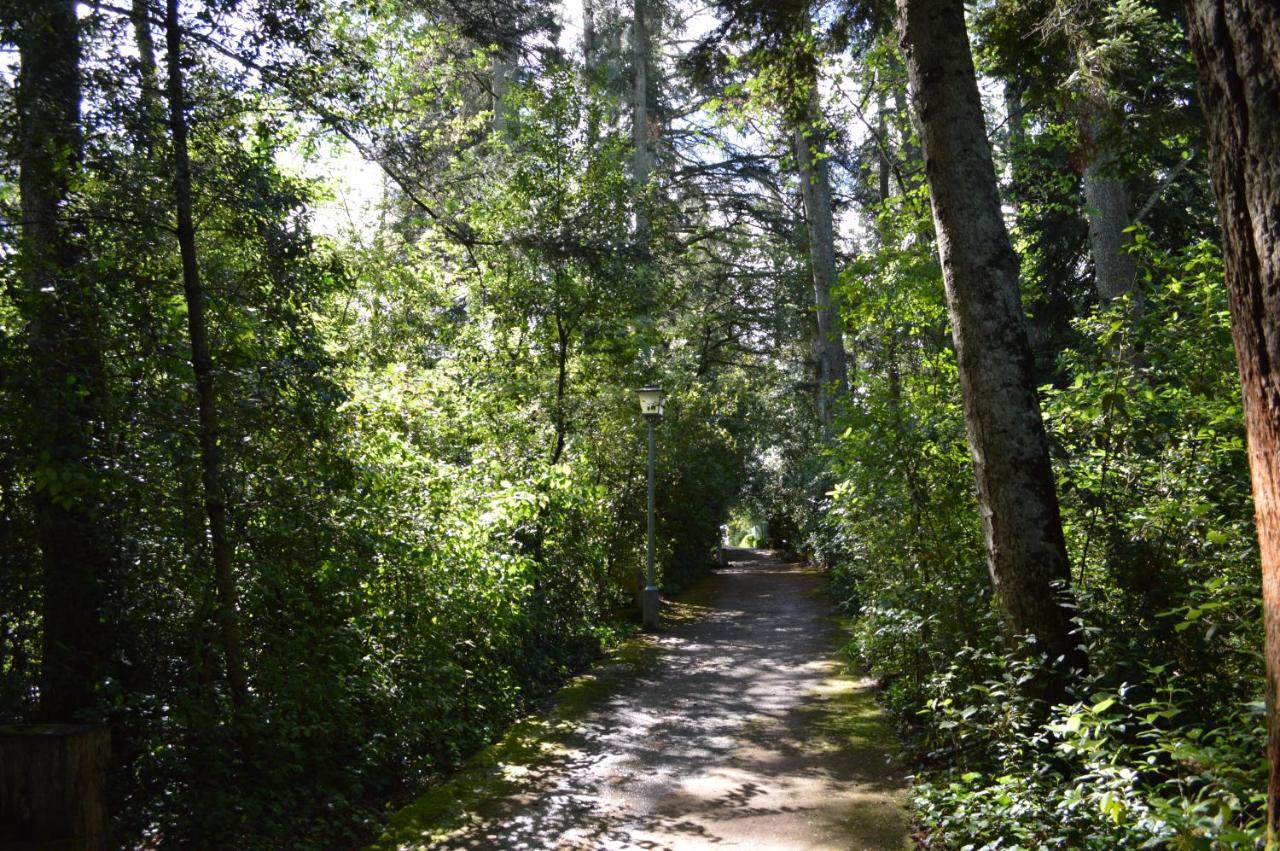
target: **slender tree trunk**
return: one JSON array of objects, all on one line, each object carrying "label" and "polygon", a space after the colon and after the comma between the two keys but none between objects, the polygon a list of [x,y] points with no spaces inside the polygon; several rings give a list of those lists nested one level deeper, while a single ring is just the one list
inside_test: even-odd
[{"label": "slender tree trunk", "polygon": [[1229,301],[1243,394],[1244,414],[1261,559],[1265,633],[1266,697],[1270,777],[1268,787],[1268,848],[1280,838],[1280,7],[1272,0],[1188,0],[1188,30],[1200,77],[1200,99],[1206,114],[1212,180],[1222,220]]},{"label": "slender tree trunk", "polygon": [[[1022,226],[1024,199],[1019,192],[1030,183],[1027,170],[1023,163],[1023,153],[1027,140],[1026,130],[1027,124],[1022,88],[1016,80],[1004,85],[1004,96],[1007,119],[1007,128],[1005,158],[1008,164],[1009,184],[1010,189],[1005,198],[1005,202],[1012,210],[1016,228]],[[1040,311],[1027,318],[1027,327],[1028,338],[1034,357],[1042,357],[1052,338],[1052,311]]]},{"label": "slender tree trunk", "polygon": [[491,125],[494,133],[499,136],[505,135],[507,131],[508,121],[505,105],[505,97],[509,88],[514,66],[514,58],[501,47],[492,60],[491,77],[492,101],[492,114]]},{"label": "slender tree trunk", "polygon": [[134,31],[135,45],[138,50],[142,84],[154,95],[158,84],[157,62],[150,20],[152,11],[148,0],[131,0],[131,21]]},{"label": "slender tree trunk", "polygon": [[588,76],[594,74],[595,64],[595,42],[596,38],[595,25],[595,5],[594,0],[583,0],[582,6],[583,12],[583,54],[584,66]]},{"label": "slender tree trunk", "polygon": [[[1022,221],[1023,198],[1018,195],[1018,190],[1028,184],[1029,177],[1023,164],[1023,155],[1027,142],[1027,128],[1026,113],[1021,86],[1015,81],[1007,83],[1003,88],[1007,129],[1004,154],[1008,169],[1010,189],[1004,201],[1012,209],[1014,221],[1020,226]],[[1034,338],[1035,328],[1028,329]]]},{"label": "slender tree trunk", "polygon": [[[898,328],[890,329],[890,342],[884,354],[888,389],[888,404],[898,450],[906,463],[902,467],[908,487],[911,506],[913,537],[908,544],[916,563],[923,564],[923,559],[915,558],[924,542],[924,527],[923,520],[927,507],[924,488],[920,486],[919,481],[910,458],[910,448],[907,444],[906,439],[908,425],[903,410],[901,372],[898,358],[899,352]],[[882,87],[877,96],[877,133],[884,142],[879,146],[878,165],[878,182],[879,200],[883,206],[890,199],[890,165],[887,144],[887,124],[885,120],[886,99]],[[884,244],[883,233],[879,241]]]},{"label": "slender tree trunk", "polygon": [[1003,87],[1008,125],[1008,148],[1007,155],[1011,163],[1016,163],[1026,142],[1026,123],[1021,85],[1015,82],[1009,82]]},{"label": "slender tree trunk", "polygon": [[645,194],[650,172],[648,97],[649,38],[646,16],[646,0],[633,0],[634,8],[631,38],[633,73],[633,97],[632,101],[633,147],[632,178],[635,195],[635,240],[642,249],[648,246],[648,219],[645,207]]},{"label": "slender tree trunk", "polygon": [[178,0],[166,0],[166,28],[170,128],[173,146],[174,190],[180,252],[199,419],[199,438],[206,512],[219,602],[219,619],[231,696],[236,707],[245,705],[247,695],[232,548],[228,535],[214,374],[205,315],[205,296],[200,275],[195,237],[191,174],[189,156]]},{"label": "slender tree trunk", "polygon": [[821,123],[816,86],[810,89],[805,121],[799,123],[794,132],[794,141],[808,232],[818,331],[814,352],[818,363],[819,406],[824,426],[829,432],[834,418],[835,406],[832,400],[848,398],[848,371],[839,311],[832,301],[831,292],[836,282],[836,269],[829,165],[818,134],[813,128]]},{"label": "slender tree trunk", "polygon": [[23,295],[32,363],[32,380],[28,387],[32,457],[36,460],[36,483],[33,498],[43,575],[43,639],[39,707],[44,718],[68,720],[94,706],[96,685],[108,670],[111,656],[101,614],[104,587],[114,568],[114,550],[106,529],[101,450],[109,405],[98,334],[94,286],[81,267],[82,251],[67,216],[74,177],[82,165],[80,47],[75,3],[70,0],[25,0],[20,8],[20,66],[17,91],[19,185],[23,227],[20,236],[20,259],[25,288]]},{"label": "slender tree trunk", "polygon": [[1059,592],[1069,583],[1070,575],[1047,440],[1035,388],[1033,363],[1019,293],[1019,265],[1003,222],[994,169],[965,25],[963,0],[898,0],[899,23],[915,108],[921,125],[925,162],[961,384],[967,432],[976,474],[978,497],[992,582],[1005,622],[1013,633],[1032,635],[1049,660],[1062,659],[1039,689],[1051,701],[1063,697],[1073,667],[1084,667],[1084,655],[1071,633],[1070,610],[1059,602]]},{"label": "slender tree trunk", "polygon": [[151,26],[152,11],[149,0],[131,0],[131,21],[138,58],[140,96],[139,101],[139,119],[135,134],[135,142],[137,149],[149,157],[154,150],[156,129],[162,125],[163,121],[155,47]]},{"label": "slender tree trunk", "polygon": [[550,462],[553,466],[560,461],[566,444],[568,423],[566,407],[566,397],[568,376],[567,369],[570,345],[569,332],[561,316],[557,313],[555,320],[557,337],[556,344],[557,371],[554,422],[555,438]]},{"label": "slender tree trunk", "polygon": [[600,129],[600,114],[595,99],[595,86],[597,82],[595,17],[594,0],[583,0],[583,52],[584,76],[586,83],[587,124],[586,135],[588,148],[594,150],[599,141]]},{"label": "slender tree trunk", "polygon": [[890,186],[891,170],[887,145],[887,124],[885,120],[886,101],[883,88],[878,87],[877,100],[877,135],[879,139],[877,162],[878,192],[879,201],[883,204],[890,198]]}]

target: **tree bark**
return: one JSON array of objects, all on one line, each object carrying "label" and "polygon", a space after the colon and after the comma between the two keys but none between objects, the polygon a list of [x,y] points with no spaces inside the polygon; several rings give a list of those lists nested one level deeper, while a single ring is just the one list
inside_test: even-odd
[{"label": "tree bark", "polygon": [[1074,668],[1084,667],[1084,654],[1072,635],[1071,612],[1059,599],[1070,577],[1051,462],[1034,381],[1034,370],[1019,293],[1019,264],[1004,226],[992,159],[965,24],[962,0],[898,0],[899,26],[916,111],[921,127],[926,169],[958,365],[968,440],[972,454],[989,566],[995,594],[1007,626],[1016,635],[1034,635],[1037,649],[1046,653],[1053,667],[1035,689],[1050,701],[1062,698]]},{"label": "tree bark", "polygon": [[135,143],[139,151],[149,157],[154,150],[156,129],[163,125],[163,112],[160,99],[160,87],[154,40],[151,28],[152,11],[149,0],[131,0],[131,22],[134,33],[134,40],[138,55],[139,83],[139,119],[135,134]]},{"label": "tree bark", "polygon": [[595,42],[596,38],[595,27],[595,15],[594,0],[583,0],[582,6],[583,10],[583,53],[584,67],[589,77],[594,73],[595,65]]},{"label": "tree bark", "polygon": [[74,177],[82,166],[80,46],[75,3],[68,0],[27,0],[19,9],[20,68],[16,96],[19,140],[18,165],[23,226],[19,245],[24,287],[22,296],[32,362],[28,432],[36,466],[33,499],[43,576],[43,639],[40,690],[40,714],[49,720],[69,720],[94,706],[96,686],[109,668],[111,656],[101,614],[104,587],[114,567],[114,549],[105,525],[107,514],[101,481],[105,468],[101,459],[109,402],[99,340],[95,288],[81,267],[82,250],[68,218]]},{"label": "tree bark", "polygon": [[595,100],[595,86],[598,80],[596,57],[595,11],[594,0],[583,0],[583,63],[586,88],[585,100],[587,107],[587,121],[586,136],[588,149],[594,151],[599,142],[600,130],[600,112]]},{"label": "tree bark", "polygon": [[839,312],[830,296],[836,281],[836,269],[829,165],[819,135],[814,129],[821,121],[815,85],[810,91],[804,121],[799,122],[793,134],[808,232],[818,330],[815,348],[818,377],[819,411],[828,434],[834,419],[833,400],[848,398],[848,372]]},{"label": "tree bark", "polygon": [[1132,255],[1125,250],[1132,240],[1125,231],[1131,224],[1129,192],[1124,181],[1115,177],[1105,176],[1105,170],[1116,158],[1108,152],[1104,152],[1083,171],[1083,186],[1091,252],[1095,266],[1095,287],[1100,302],[1104,304],[1136,290],[1136,264]]},{"label": "tree bark", "polygon": [[1026,141],[1026,119],[1021,86],[1017,81],[1006,83],[1003,88],[1007,117],[1008,128],[1007,139],[1007,159],[1015,164]]},{"label": "tree bark", "polygon": [[239,708],[247,701],[247,686],[243,658],[232,547],[228,534],[214,374],[205,315],[205,294],[201,280],[195,237],[192,184],[189,155],[178,0],[166,0],[166,28],[169,109],[174,163],[173,186],[190,343],[198,407],[200,452],[206,512],[219,604],[218,616],[232,701]]},{"label": "tree bark", "polygon": [[887,124],[885,120],[886,100],[883,88],[878,86],[877,97],[877,127],[876,132],[879,139],[877,159],[878,199],[882,205],[886,203],[890,196],[890,186],[891,168],[887,146]]},{"label": "tree bark", "polygon": [[1273,0],[1188,0],[1188,30],[1200,78],[1200,94],[1207,121],[1211,176],[1222,219],[1227,286],[1241,383],[1255,513],[1261,559],[1265,636],[1266,698],[1270,776],[1268,786],[1268,848],[1280,838],[1280,152],[1280,9]]},{"label": "tree bark", "polygon": [[1131,201],[1127,185],[1122,177],[1113,173],[1119,158],[1106,140],[1105,116],[1107,109],[1105,104],[1092,103],[1086,106],[1082,120],[1084,141],[1089,150],[1088,163],[1084,169],[1082,179],[1091,254],[1095,264],[1095,287],[1100,303],[1105,304],[1123,295],[1136,292],[1136,259],[1126,250],[1132,240],[1125,231],[1132,224]]},{"label": "tree bark", "polygon": [[82,725],[46,724],[0,727],[0,848],[71,848],[80,851],[106,851],[110,848],[107,803],[107,770],[110,752],[110,732],[105,724]]},{"label": "tree bark", "polygon": [[508,118],[505,106],[505,97],[509,88],[514,69],[514,57],[503,48],[499,48],[492,61],[491,76],[492,102],[492,115],[491,124],[494,134],[501,137],[506,135],[508,126]]},{"label": "tree bark", "polygon": [[557,371],[554,425],[555,438],[550,463],[553,466],[559,463],[566,445],[568,424],[566,401],[568,374],[567,369],[570,345],[569,330],[561,316],[557,313],[555,317],[556,337],[556,353]]}]

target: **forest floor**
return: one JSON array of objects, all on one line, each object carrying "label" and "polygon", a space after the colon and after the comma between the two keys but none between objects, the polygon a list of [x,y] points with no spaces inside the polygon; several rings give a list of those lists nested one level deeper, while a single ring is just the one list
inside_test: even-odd
[{"label": "forest floor", "polygon": [[546,717],[527,719],[447,782],[395,816],[374,849],[731,849],[901,849],[911,847],[904,801],[907,783],[896,757],[893,733],[874,699],[872,683],[849,672],[839,655],[843,632],[831,613],[820,572],[761,550],[729,550],[730,563],[664,609],[664,628],[658,635],[636,637],[617,654],[566,688]]}]

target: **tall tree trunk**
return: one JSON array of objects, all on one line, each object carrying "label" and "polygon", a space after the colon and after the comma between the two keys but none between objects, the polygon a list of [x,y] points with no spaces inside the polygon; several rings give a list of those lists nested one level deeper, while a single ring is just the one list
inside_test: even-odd
[{"label": "tall tree trunk", "polygon": [[635,195],[635,240],[642,249],[647,248],[648,240],[648,219],[645,207],[645,192],[648,182],[650,170],[648,98],[649,37],[646,16],[646,0],[634,0],[631,39],[633,74],[633,95],[632,104],[633,146],[632,179]]},{"label": "tall tree trunk", "polygon": [[1084,667],[1084,654],[1071,634],[1070,611],[1058,599],[1070,576],[1048,444],[1035,387],[1033,365],[1019,293],[1019,265],[1003,222],[994,169],[965,25],[963,0],[898,0],[899,23],[915,107],[921,127],[926,169],[958,365],[968,438],[972,454],[990,571],[999,607],[1012,633],[1032,635],[1049,660],[1061,658],[1039,688],[1051,701],[1063,697],[1073,667]]},{"label": "tall tree trunk", "polygon": [[20,64],[16,100],[19,128],[18,162],[23,226],[20,237],[20,258],[25,286],[23,294],[32,363],[32,379],[26,390],[31,403],[29,428],[37,482],[33,498],[43,570],[43,638],[39,709],[46,719],[68,719],[94,706],[95,688],[109,668],[111,656],[101,614],[104,587],[115,566],[114,549],[107,531],[101,453],[109,404],[98,336],[95,288],[81,267],[82,250],[67,218],[73,180],[82,163],[80,49],[76,4],[70,0],[26,0],[20,8]]},{"label": "tall tree trunk", "polygon": [[595,5],[594,0],[583,0],[582,6],[583,12],[583,45],[582,43],[584,67],[589,77],[593,74],[595,67],[596,34],[595,29]]},{"label": "tall tree trunk", "polygon": [[1132,238],[1125,231],[1132,224],[1131,201],[1127,185],[1122,177],[1113,173],[1119,159],[1106,138],[1106,104],[1094,103],[1086,106],[1083,134],[1090,156],[1083,173],[1083,188],[1091,253],[1095,267],[1095,287],[1100,303],[1105,304],[1119,297],[1136,291],[1136,260],[1127,250]]},{"label": "tall tree trunk", "polygon": [[227,531],[225,498],[213,367],[205,315],[205,296],[200,275],[195,238],[191,173],[189,156],[178,0],[166,0],[165,28],[166,32],[170,128],[173,147],[174,191],[180,252],[199,419],[199,439],[206,512],[219,602],[219,619],[231,696],[236,707],[245,705],[247,697],[247,685],[243,658],[232,548]]},{"label": "tall tree trunk", "polygon": [[824,349],[820,329],[813,327],[812,332],[811,347],[813,354],[814,398],[818,420],[823,426],[823,433],[824,441],[830,441],[833,436],[830,426],[833,419],[829,412],[828,379],[825,360],[822,355]]},{"label": "tall tree trunk", "polygon": [[148,92],[154,96],[159,83],[154,43],[150,22],[152,11],[149,0],[131,0],[131,22],[134,32],[135,46],[138,51],[142,82],[145,88],[144,98]]},{"label": "tall tree trunk", "polygon": [[[1012,210],[1016,228],[1023,226],[1024,199],[1020,194],[1020,189],[1029,185],[1031,181],[1023,161],[1023,152],[1027,143],[1027,118],[1023,98],[1023,90],[1020,81],[1007,82],[1003,89],[1008,129],[1005,139],[1004,159],[1007,163],[1010,189],[1003,202]],[[1028,338],[1034,357],[1044,358],[1045,349],[1051,349],[1052,331],[1052,311],[1040,311],[1028,317],[1027,326]]]},{"label": "tall tree trunk", "polygon": [[505,97],[509,88],[514,69],[514,57],[503,48],[499,48],[493,57],[491,70],[492,112],[491,127],[496,136],[502,136],[506,134],[508,125],[508,118],[505,106]]},{"label": "tall tree trunk", "polygon": [[799,122],[793,134],[808,232],[818,331],[815,347],[818,370],[819,411],[828,434],[834,417],[834,399],[846,399],[848,392],[848,371],[839,311],[832,302],[831,292],[836,280],[836,269],[829,165],[818,133],[814,128],[822,124],[815,86],[810,89],[804,121]]},{"label": "tall tree trunk", "polygon": [[152,11],[149,0],[132,0],[130,17],[134,33],[134,40],[138,55],[139,81],[139,119],[135,134],[135,144],[139,151],[150,157],[154,149],[156,129],[163,123],[156,55],[151,26]]},{"label": "tall tree trunk", "polygon": [[1136,264],[1132,255],[1126,250],[1132,239],[1125,231],[1132,223],[1130,216],[1130,200],[1127,186],[1122,179],[1105,175],[1105,171],[1115,158],[1110,152],[1100,152],[1099,157],[1086,168],[1083,175],[1083,185],[1091,253],[1095,267],[1095,287],[1100,302],[1104,304],[1136,290]]},{"label": "tall tree trunk", "polygon": [[553,451],[550,460],[552,466],[559,463],[566,445],[568,425],[566,402],[568,375],[567,369],[570,350],[570,331],[562,316],[557,311],[555,315],[556,341],[556,362],[557,370],[555,404],[553,415],[554,435]]},{"label": "tall tree trunk", "polygon": [[587,122],[586,136],[588,149],[594,150],[599,141],[600,129],[600,114],[595,99],[594,88],[597,82],[595,15],[594,0],[583,0],[583,58],[586,87]]},{"label": "tall tree trunk", "polygon": [[1212,180],[1220,211],[1224,235],[1226,278],[1240,376],[1261,562],[1264,611],[1269,778],[1268,791],[1268,848],[1280,838],[1280,152],[1280,9],[1273,0],[1188,0],[1188,29],[1200,77],[1200,94],[1207,121]]},{"label": "tall tree trunk", "polygon": [[876,133],[879,139],[877,160],[878,198],[882,205],[887,202],[890,196],[891,165],[889,160],[887,126],[885,119],[886,100],[882,82],[877,88],[877,126]]},{"label": "tall tree trunk", "polygon": [[1026,125],[1025,108],[1023,102],[1022,86],[1018,81],[1006,83],[1003,88],[1008,124],[1008,147],[1007,156],[1010,161],[1016,163],[1022,149],[1026,142]]}]

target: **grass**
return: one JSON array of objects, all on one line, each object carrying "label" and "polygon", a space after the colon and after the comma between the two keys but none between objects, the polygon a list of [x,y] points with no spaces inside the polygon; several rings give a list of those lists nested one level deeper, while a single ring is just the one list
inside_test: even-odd
[{"label": "grass", "polygon": [[467,827],[481,803],[533,789],[542,777],[570,754],[566,741],[581,720],[618,689],[621,683],[644,673],[657,656],[657,645],[648,635],[636,634],[622,642],[618,648],[560,689],[550,710],[524,718],[512,726],[501,739],[475,755],[448,780],[437,785],[391,816],[382,834],[366,851],[397,851],[427,847]]}]

